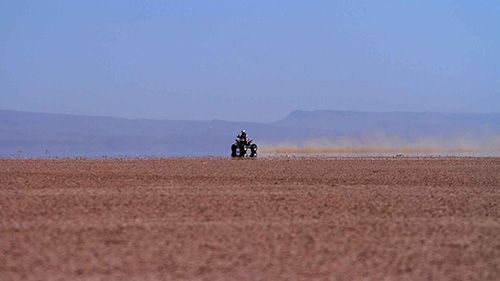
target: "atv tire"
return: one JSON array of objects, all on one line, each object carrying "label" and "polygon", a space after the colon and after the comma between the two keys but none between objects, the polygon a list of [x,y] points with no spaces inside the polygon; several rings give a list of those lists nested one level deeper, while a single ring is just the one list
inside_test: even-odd
[{"label": "atv tire", "polygon": [[236,144],[232,144],[231,147],[231,157],[236,157],[238,156],[237,152],[240,152],[236,150],[238,150],[238,146]]},{"label": "atv tire", "polygon": [[250,147],[251,151],[250,157],[257,157],[257,146],[256,144],[252,144]]}]

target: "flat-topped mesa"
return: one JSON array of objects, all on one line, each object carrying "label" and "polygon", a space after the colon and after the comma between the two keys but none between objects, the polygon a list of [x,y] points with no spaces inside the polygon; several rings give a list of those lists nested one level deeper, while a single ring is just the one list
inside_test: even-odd
[{"label": "flat-topped mesa", "polygon": [[277,122],[265,123],[230,121],[199,121],[138,119],[24,112],[0,110],[0,157],[20,156],[29,157],[64,156],[72,157],[77,156],[95,157],[104,155],[139,156],[227,156],[228,140],[233,139],[233,133],[242,128],[250,130],[255,141],[264,149],[266,144],[292,144],[321,141],[354,140],[370,140],[390,139],[392,143],[404,140],[404,144],[424,140],[458,143],[464,139],[467,143],[499,143],[500,135],[500,114],[386,112],[330,111],[326,110],[308,111],[297,110]]}]

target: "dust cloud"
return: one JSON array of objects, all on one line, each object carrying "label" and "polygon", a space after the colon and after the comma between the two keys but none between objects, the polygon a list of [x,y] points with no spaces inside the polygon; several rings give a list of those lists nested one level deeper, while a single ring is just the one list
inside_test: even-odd
[{"label": "dust cloud", "polygon": [[483,138],[462,137],[450,138],[429,137],[414,139],[406,139],[398,137],[384,136],[376,136],[357,138],[349,138],[345,137],[333,139],[311,139],[303,141],[275,143],[271,142],[261,144],[259,152],[265,155],[328,155],[359,154],[363,155],[372,154],[409,154],[452,155],[493,156],[500,156],[500,136],[491,136]]}]

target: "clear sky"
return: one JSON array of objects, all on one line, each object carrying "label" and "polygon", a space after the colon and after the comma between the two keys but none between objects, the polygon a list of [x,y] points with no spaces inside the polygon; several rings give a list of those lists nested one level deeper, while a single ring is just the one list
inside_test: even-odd
[{"label": "clear sky", "polygon": [[500,1],[489,0],[467,1],[333,1],[164,1],[126,0],[44,1],[2,0],[0,4],[0,109],[148,118],[207,120],[215,119],[261,121],[276,121],[295,109],[312,110],[317,109],[379,111],[500,112]]}]

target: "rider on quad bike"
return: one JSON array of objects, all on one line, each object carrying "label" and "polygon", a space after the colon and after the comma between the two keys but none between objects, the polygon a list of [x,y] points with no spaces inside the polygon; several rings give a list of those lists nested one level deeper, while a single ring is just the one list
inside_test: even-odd
[{"label": "rider on quad bike", "polygon": [[231,156],[234,157],[243,157],[247,156],[252,157],[256,157],[257,155],[257,146],[256,144],[252,144],[252,140],[248,138],[246,131],[247,130],[242,130],[240,134],[237,136],[236,141],[231,147],[231,152],[232,150]]},{"label": "rider on quad bike", "polygon": [[243,143],[243,144],[247,144],[248,140],[246,130],[243,129],[239,135],[237,137],[237,141]]}]

